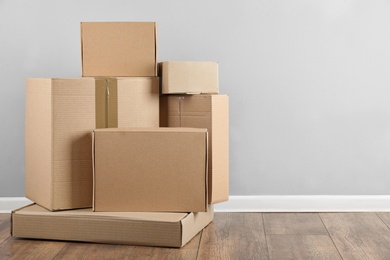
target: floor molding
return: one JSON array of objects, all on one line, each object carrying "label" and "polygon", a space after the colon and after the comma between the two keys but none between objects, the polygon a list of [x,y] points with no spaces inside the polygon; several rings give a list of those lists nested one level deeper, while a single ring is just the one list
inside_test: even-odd
[{"label": "floor molding", "polygon": [[[305,195],[289,196],[277,195],[273,196],[267,195],[259,196],[230,196],[229,201],[221,203],[215,205],[215,212],[390,212],[390,195]],[[9,213],[14,210],[32,202],[24,197],[0,197],[0,213]]]},{"label": "floor molding", "polygon": [[0,197],[0,213],[9,213],[13,210],[24,206],[29,204],[32,203],[31,201],[24,197]]},{"label": "floor molding", "polygon": [[218,204],[215,205],[215,211],[218,212],[390,212],[390,195],[308,195],[286,196],[279,195],[275,196],[263,195],[265,196],[230,196],[229,201]]}]

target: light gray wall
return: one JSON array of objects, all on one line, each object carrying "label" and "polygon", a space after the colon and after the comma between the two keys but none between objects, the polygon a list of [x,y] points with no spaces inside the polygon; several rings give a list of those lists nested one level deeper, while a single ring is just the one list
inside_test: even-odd
[{"label": "light gray wall", "polygon": [[84,21],[158,21],[159,60],[207,60],[218,61],[220,65],[220,91],[230,95],[230,137],[231,195],[297,195],[390,194],[390,1],[348,0],[304,0],[192,1],[160,1],[34,0],[0,0],[0,72],[1,77],[0,114],[1,118],[0,139],[0,197],[24,196],[24,79],[28,77],[77,77],[81,75],[79,22]]}]

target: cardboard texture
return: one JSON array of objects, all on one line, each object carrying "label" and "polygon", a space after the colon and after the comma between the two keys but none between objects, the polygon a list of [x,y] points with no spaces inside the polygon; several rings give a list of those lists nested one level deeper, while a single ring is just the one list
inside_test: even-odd
[{"label": "cardboard texture", "polygon": [[189,94],[212,93],[219,93],[218,72],[218,63],[214,62],[179,61],[167,61],[159,63],[160,74],[162,81],[162,94]]},{"label": "cardboard texture", "polygon": [[22,238],[57,240],[118,244],[140,245],[145,246],[178,247],[182,247],[188,242],[200,231],[213,220],[213,209],[211,205],[207,212],[197,213],[167,213],[145,212],[92,212],[92,209],[85,209],[51,212],[35,204],[13,211],[11,218],[11,235],[15,237]]},{"label": "cardboard texture", "polygon": [[91,151],[92,139],[91,135],[93,130],[100,127],[111,127],[158,126],[158,78],[127,78],[109,79],[79,78],[77,79],[27,79],[26,84],[25,151],[25,165],[26,197],[33,201],[50,210],[58,210],[88,207],[92,207],[92,160]]},{"label": "cardboard texture", "polygon": [[207,130],[191,128],[128,128],[126,129],[95,129],[93,138],[94,170],[94,200],[93,205],[94,211],[156,211],[179,212],[203,212],[207,210],[207,178]]},{"label": "cardboard texture", "polygon": [[157,76],[157,25],[153,22],[81,22],[82,74],[84,76],[151,76]]},{"label": "cardboard texture", "polygon": [[160,97],[160,126],[165,127],[196,127],[208,129],[209,143],[208,154],[209,159],[208,163],[209,181],[208,193],[209,203],[215,203],[229,200],[229,194],[229,106],[228,95],[211,95],[204,94],[200,95],[164,95]]}]

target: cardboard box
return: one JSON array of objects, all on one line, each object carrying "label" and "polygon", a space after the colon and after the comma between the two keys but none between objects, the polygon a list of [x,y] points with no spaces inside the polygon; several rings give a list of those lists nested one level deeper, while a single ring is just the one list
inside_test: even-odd
[{"label": "cardboard box", "polygon": [[162,94],[189,94],[212,93],[218,93],[219,89],[218,78],[218,63],[214,62],[179,61],[168,61],[159,63],[160,67],[160,74],[162,81]]},{"label": "cardboard box", "polygon": [[160,126],[165,127],[192,127],[207,128],[209,136],[209,159],[208,164],[209,178],[208,182],[209,184],[208,191],[209,203],[215,203],[228,200],[229,196],[229,105],[228,95],[209,95],[164,95],[160,97]]},{"label": "cardboard box", "polygon": [[127,128],[123,129],[95,129],[93,138],[94,170],[94,188],[93,205],[94,211],[150,211],[173,212],[203,212],[207,210],[207,130],[190,128]]},{"label": "cardboard box", "polygon": [[51,212],[35,204],[13,211],[11,218],[11,235],[20,238],[42,239],[101,243],[138,245],[147,246],[178,247],[182,247],[188,242],[200,231],[213,220],[213,209],[211,206],[208,211],[203,213],[167,213],[145,212],[100,212],[102,213],[94,212],[90,209],[85,209]]},{"label": "cardboard box", "polygon": [[82,76],[88,76],[157,76],[157,27],[155,22],[81,22],[81,42],[82,64]]},{"label": "cardboard box", "polygon": [[67,79],[27,79],[26,86],[25,141],[25,163],[26,197],[33,201],[50,210],[58,210],[75,208],[92,207],[92,157],[91,153],[92,137],[92,132],[95,128],[112,127],[158,126],[159,101],[158,90],[158,78],[133,78],[101,79],[89,78]]}]

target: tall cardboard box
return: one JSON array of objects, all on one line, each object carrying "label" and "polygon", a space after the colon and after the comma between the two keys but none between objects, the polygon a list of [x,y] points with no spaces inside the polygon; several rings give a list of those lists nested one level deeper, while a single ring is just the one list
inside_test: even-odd
[{"label": "tall cardboard box", "polygon": [[88,207],[92,207],[92,153],[91,149],[92,141],[92,132],[95,128],[114,127],[133,127],[138,126],[149,127],[158,126],[158,113],[159,109],[158,92],[158,78],[120,78],[102,79],[88,78],[66,79],[27,79],[26,84],[25,144],[25,165],[26,197],[33,201],[50,210],[59,210]]},{"label": "tall cardboard box", "polygon": [[82,76],[88,76],[157,76],[157,26],[155,22],[81,22]]},{"label": "tall cardboard box", "polygon": [[207,212],[191,213],[168,213],[146,212],[93,212],[91,208],[85,209],[51,212],[35,204],[13,211],[11,217],[11,235],[20,238],[43,239],[67,241],[73,241],[116,244],[123,244],[147,246],[178,247],[182,247],[188,242],[200,231],[213,220],[213,209],[211,205]]},{"label": "tall cardboard box", "polygon": [[207,148],[208,142],[206,129],[185,128],[120,128],[116,129],[98,129],[94,131],[93,142],[94,187],[93,204],[94,211],[149,211],[172,212],[203,212],[207,210],[207,180]]},{"label": "tall cardboard box", "polygon": [[229,101],[227,95],[211,95],[204,94],[200,95],[164,95],[160,97],[160,126],[165,127],[192,127],[207,128],[209,136],[209,159],[208,164],[209,178],[208,182],[209,198],[209,203],[215,203],[228,200],[229,196]]},{"label": "tall cardboard box", "polygon": [[218,72],[218,62],[185,61],[167,61],[159,63],[159,71],[162,83],[162,94],[190,94],[213,93],[219,93]]}]

